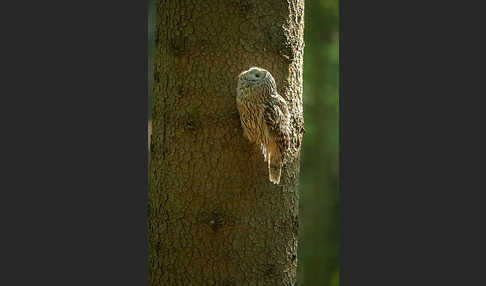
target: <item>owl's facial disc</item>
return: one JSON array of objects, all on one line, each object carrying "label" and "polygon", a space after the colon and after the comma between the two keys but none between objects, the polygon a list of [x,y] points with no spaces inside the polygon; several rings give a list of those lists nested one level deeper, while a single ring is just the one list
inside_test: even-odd
[{"label": "owl's facial disc", "polygon": [[252,82],[255,82],[263,80],[266,76],[266,71],[261,69],[255,68],[253,68],[249,70],[247,74],[247,79]]}]

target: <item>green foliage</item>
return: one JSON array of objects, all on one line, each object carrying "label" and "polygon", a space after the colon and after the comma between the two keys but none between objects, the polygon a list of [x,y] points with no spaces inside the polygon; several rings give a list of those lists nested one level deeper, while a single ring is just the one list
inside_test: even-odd
[{"label": "green foliage", "polygon": [[338,198],[339,142],[339,16],[338,0],[306,1],[304,68],[304,110],[305,124],[307,132],[304,138],[300,192],[301,228],[299,246],[299,254],[298,285],[308,286],[319,285],[339,285],[339,261],[338,256],[339,234],[339,202]]}]

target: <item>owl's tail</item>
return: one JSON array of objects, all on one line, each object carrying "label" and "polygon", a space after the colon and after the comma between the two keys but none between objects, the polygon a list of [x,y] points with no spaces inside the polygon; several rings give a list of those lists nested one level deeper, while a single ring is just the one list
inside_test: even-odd
[{"label": "owl's tail", "polygon": [[282,163],[282,161],[279,155],[281,154],[268,154],[268,161],[269,179],[272,183],[277,184],[279,184],[281,175]]}]

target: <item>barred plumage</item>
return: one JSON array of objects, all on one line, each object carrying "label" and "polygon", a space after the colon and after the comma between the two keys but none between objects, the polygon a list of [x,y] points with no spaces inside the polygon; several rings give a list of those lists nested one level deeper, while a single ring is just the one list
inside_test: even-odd
[{"label": "barred plumage", "polygon": [[278,94],[275,81],[273,77],[267,70],[257,67],[253,67],[248,70],[241,73],[238,78],[237,94],[236,101],[244,134],[250,142],[254,143],[260,146],[266,162],[268,162],[269,177],[270,181],[276,184],[280,183],[281,171],[285,159],[285,155],[290,143],[290,116],[286,102],[283,97]]}]

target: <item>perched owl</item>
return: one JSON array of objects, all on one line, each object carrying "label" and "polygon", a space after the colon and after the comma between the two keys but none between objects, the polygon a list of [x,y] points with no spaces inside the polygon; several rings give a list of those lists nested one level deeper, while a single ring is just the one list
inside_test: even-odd
[{"label": "perched owl", "polygon": [[244,134],[249,141],[260,146],[266,162],[268,162],[269,180],[275,184],[280,183],[281,171],[284,161],[286,152],[290,144],[290,116],[286,102],[283,97],[278,94],[275,81],[272,75],[267,70],[257,67],[253,67],[248,70],[241,73],[238,78],[237,92],[236,101]]}]

